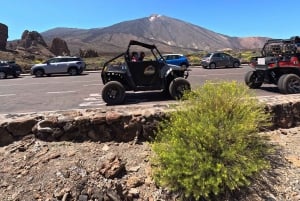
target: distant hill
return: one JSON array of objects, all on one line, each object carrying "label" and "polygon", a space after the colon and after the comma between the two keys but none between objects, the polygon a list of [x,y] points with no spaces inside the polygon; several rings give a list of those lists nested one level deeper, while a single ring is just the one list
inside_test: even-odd
[{"label": "distant hill", "polygon": [[94,49],[100,53],[123,52],[131,39],[136,40],[157,45],[162,52],[184,52],[205,50],[210,51],[228,48],[235,49],[249,49],[260,48],[268,38],[262,37],[251,37],[243,38],[226,36],[187,22],[161,15],[151,15],[151,16],[134,20],[121,22],[105,28],[84,29],[70,28],[55,28],[42,33],[41,34],[46,42],[50,43],[54,37],[58,37],[66,41],[72,53],[78,53],[80,48],[83,49]]}]

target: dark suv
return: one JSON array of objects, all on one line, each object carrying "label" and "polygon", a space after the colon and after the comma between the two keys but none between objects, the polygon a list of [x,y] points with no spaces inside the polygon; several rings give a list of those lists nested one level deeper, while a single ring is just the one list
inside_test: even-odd
[{"label": "dark suv", "polygon": [[77,75],[82,73],[85,69],[86,65],[84,61],[80,58],[79,57],[64,56],[60,56],[49,59],[45,62],[41,64],[37,64],[31,67],[31,74],[36,76],[37,77],[41,77],[44,75],[58,74],[62,74]]},{"label": "dark suv", "polygon": [[22,71],[21,67],[13,61],[0,61],[0,79],[4,79],[8,77],[8,76],[12,76],[16,78],[19,77]]},{"label": "dark suv", "polygon": [[211,53],[208,53],[201,61],[201,66],[204,68],[208,68],[213,69],[219,67],[234,67],[236,68],[240,66],[240,60],[236,58],[235,58],[228,54],[223,52],[215,52]]},{"label": "dark suv", "polygon": [[[180,66],[172,65],[167,64],[165,60],[155,45],[152,45],[132,40],[131,40],[126,51],[110,60],[105,63],[101,74],[102,80],[105,85],[102,91],[102,97],[105,102],[110,105],[121,104],[125,99],[125,91],[140,91],[161,90],[170,95],[174,99],[179,99],[182,97],[184,90],[190,90],[190,84],[186,79],[188,76],[188,70]],[[135,47],[131,47],[134,46],[138,49],[145,49],[144,53],[146,53],[144,60],[140,61],[130,58],[130,55],[136,56],[138,53],[131,50]],[[124,58],[123,62],[119,61]]]}]

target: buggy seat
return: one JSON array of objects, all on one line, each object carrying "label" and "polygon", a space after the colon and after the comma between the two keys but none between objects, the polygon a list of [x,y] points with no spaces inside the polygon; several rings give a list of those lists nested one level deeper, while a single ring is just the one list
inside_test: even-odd
[{"label": "buggy seat", "polygon": [[126,62],[133,80],[136,86],[146,86],[144,87],[151,86],[161,86],[160,71],[163,66],[163,63],[156,61],[144,61],[140,62]]}]

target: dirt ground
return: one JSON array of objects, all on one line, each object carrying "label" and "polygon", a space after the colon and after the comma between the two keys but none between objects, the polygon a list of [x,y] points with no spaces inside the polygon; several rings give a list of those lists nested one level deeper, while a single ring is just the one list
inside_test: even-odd
[{"label": "dirt ground", "polygon": [[[132,200],[141,201],[173,201],[178,200],[176,194],[172,194],[165,190],[157,187],[151,178],[151,168],[149,160],[151,152],[148,142],[139,142],[119,143],[111,142],[107,143],[87,142],[78,143],[74,142],[47,142],[38,140],[32,135],[5,147],[0,147],[0,201],[31,201],[35,200],[46,201],[70,200],[89,201],[128,201]],[[272,169],[263,173],[259,179],[250,187],[226,196],[219,200],[284,201],[296,201],[300,199],[300,128],[272,131],[263,134],[270,137],[272,144],[276,145],[278,151],[272,159]]]}]

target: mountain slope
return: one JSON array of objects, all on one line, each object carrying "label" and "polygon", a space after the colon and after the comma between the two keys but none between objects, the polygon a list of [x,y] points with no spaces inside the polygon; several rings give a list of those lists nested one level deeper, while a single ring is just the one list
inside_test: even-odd
[{"label": "mountain slope", "polygon": [[79,49],[93,49],[99,52],[120,52],[124,51],[127,45],[130,40],[137,40],[149,43],[154,43],[164,52],[205,50],[209,51],[226,48],[239,49],[248,49],[262,47],[267,38],[258,37],[242,38],[232,37],[220,34],[198,26],[176,19],[159,15],[151,15],[151,16],[134,20],[121,22],[105,28],[85,29],[61,28],[57,28],[41,33],[44,38],[47,42],[51,41],[54,37],[60,37],[68,43],[69,48],[73,53],[78,52]]}]

